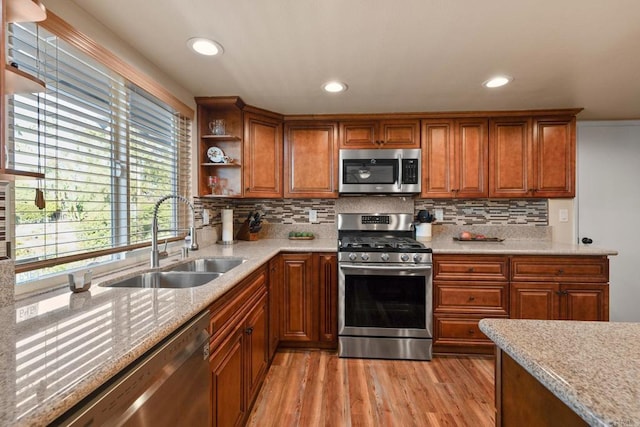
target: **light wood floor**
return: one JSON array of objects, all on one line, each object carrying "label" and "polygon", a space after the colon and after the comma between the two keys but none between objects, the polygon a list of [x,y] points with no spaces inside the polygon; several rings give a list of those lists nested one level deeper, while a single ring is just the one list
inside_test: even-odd
[{"label": "light wood floor", "polygon": [[355,426],[467,426],[479,427],[495,425],[494,402],[494,359],[477,357],[436,357],[429,362],[358,359],[340,359],[335,352],[315,350],[286,350],[277,352],[249,419],[247,426],[328,426],[332,427]]}]

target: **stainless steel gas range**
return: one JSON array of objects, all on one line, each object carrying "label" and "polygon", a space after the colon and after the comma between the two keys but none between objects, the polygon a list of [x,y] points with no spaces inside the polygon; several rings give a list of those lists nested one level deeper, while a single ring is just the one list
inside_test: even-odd
[{"label": "stainless steel gas range", "polygon": [[432,250],[416,240],[412,214],[338,214],[338,249],[339,283],[338,314],[339,357],[430,360],[432,356]]}]

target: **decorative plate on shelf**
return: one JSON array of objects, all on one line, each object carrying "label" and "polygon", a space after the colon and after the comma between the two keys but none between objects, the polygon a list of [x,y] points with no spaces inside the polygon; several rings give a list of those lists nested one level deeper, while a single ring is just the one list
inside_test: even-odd
[{"label": "decorative plate on shelf", "polygon": [[224,157],[225,157],[224,153],[220,148],[213,146],[214,147],[210,147],[207,151],[207,155],[211,162],[216,163],[224,163]]}]

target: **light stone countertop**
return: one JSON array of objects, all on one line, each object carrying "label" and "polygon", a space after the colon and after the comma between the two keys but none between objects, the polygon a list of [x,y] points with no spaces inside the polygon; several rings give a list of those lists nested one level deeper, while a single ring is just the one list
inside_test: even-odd
[{"label": "light stone countertop", "polygon": [[[204,286],[186,289],[140,289],[99,287],[100,283],[118,278],[123,278],[149,269],[146,265],[108,276],[95,278],[90,292],[73,294],[66,288],[25,299],[0,309],[0,395],[0,425],[44,425],[54,420],[189,320],[279,252],[335,252],[338,246],[335,238],[309,240],[267,239],[252,242],[241,242],[228,246],[215,244],[190,254],[190,258],[217,257],[243,257],[248,261]],[[437,238],[425,244],[433,247],[434,253],[488,254],[613,255],[617,252],[587,246],[563,245],[540,240],[506,240],[500,243],[458,243],[449,238]],[[161,268],[177,261],[177,257],[161,261]]]},{"label": "light stone countertop", "polygon": [[640,323],[555,321],[503,319],[482,319],[479,328],[503,350],[591,426],[640,426]]},{"label": "light stone countertop", "polygon": [[[215,244],[190,254],[190,258],[217,257],[243,257],[248,261],[204,286],[186,289],[140,289],[99,287],[100,283],[148,269],[147,265],[109,276],[94,278],[92,286],[88,292],[73,294],[67,288],[35,296],[0,309],[0,396],[0,426],[46,425],[54,420],[196,315],[206,309],[211,303],[281,251],[290,252],[337,252],[336,239],[324,239],[293,241],[286,239],[270,239],[251,242],[241,242],[228,246]],[[172,260],[162,260],[162,268]]]}]

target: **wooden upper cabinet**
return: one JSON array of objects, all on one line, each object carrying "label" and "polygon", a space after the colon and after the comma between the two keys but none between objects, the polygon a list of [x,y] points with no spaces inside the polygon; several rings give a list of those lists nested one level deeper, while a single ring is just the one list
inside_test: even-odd
[{"label": "wooden upper cabinet", "polygon": [[548,198],[559,197],[570,198],[575,196],[575,158],[576,154],[575,115],[565,117],[553,117],[495,118],[490,121],[489,160],[490,177],[489,182],[489,197],[533,197]]},{"label": "wooden upper cabinet", "polygon": [[560,118],[545,118],[535,119],[533,129],[534,153],[534,174],[536,197],[575,197],[575,177],[576,173],[575,162],[576,150],[575,117],[562,117]]},{"label": "wooden upper cabinet", "polygon": [[531,119],[527,117],[521,118],[496,118],[490,120],[489,139],[489,197],[524,197],[533,195],[533,179]]},{"label": "wooden upper cabinet", "polygon": [[366,149],[377,148],[420,148],[420,121],[411,119],[390,119],[386,120],[364,120],[346,121],[340,123],[340,148]]},{"label": "wooden upper cabinet", "polygon": [[472,119],[440,120],[423,120],[422,129],[422,173],[423,177],[422,196],[426,198],[477,197],[487,197],[488,193],[487,181],[488,169],[488,125],[486,119]]},{"label": "wooden upper cabinet", "polygon": [[244,147],[244,182],[245,186],[244,197],[275,198],[283,197],[282,172],[282,149],[283,145],[282,132],[282,121],[269,116],[255,113],[245,112],[244,117],[244,132],[245,136]]},{"label": "wooden upper cabinet", "polygon": [[284,154],[284,179],[285,185],[284,198],[333,198],[338,197],[338,127],[336,122],[286,122],[285,127]]}]

